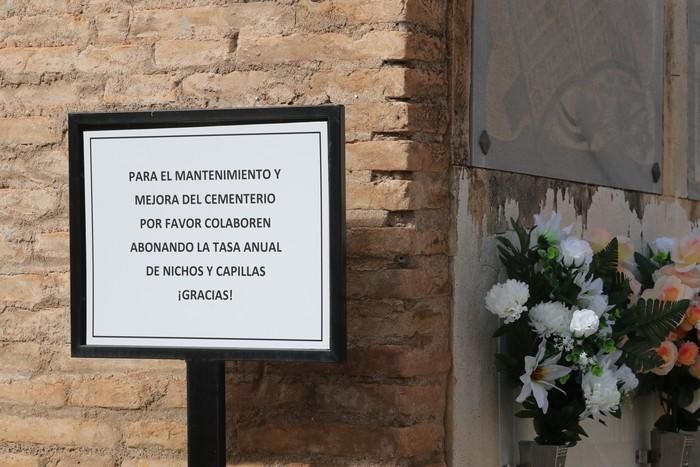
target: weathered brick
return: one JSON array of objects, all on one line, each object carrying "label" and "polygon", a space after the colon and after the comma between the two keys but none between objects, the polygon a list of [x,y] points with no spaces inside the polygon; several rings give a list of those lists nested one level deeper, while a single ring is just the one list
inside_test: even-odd
[{"label": "weathered brick", "polygon": [[87,456],[67,455],[69,456],[60,455],[54,467],[114,467],[115,461],[112,456],[107,456],[91,455]]},{"label": "weathered brick", "polygon": [[11,112],[24,109],[39,107],[45,109],[49,109],[57,107],[64,107],[78,102],[80,98],[80,91],[78,87],[75,83],[62,82],[56,82],[49,85],[23,85],[15,87],[0,87],[0,108],[4,108]]},{"label": "weathered brick", "polygon": [[405,69],[399,68],[388,68],[380,70],[362,69],[350,72],[330,71],[321,71],[313,74],[309,81],[309,90],[304,90],[306,96],[312,99],[316,96],[321,96],[334,102],[375,101],[382,101],[388,98],[401,98],[406,96],[406,90]]},{"label": "weathered brick", "polygon": [[336,33],[312,34],[294,34],[287,36],[251,36],[242,35],[239,39],[239,46],[237,56],[238,62],[247,64],[284,63],[303,61],[336,61],[340,60],[351,61],[376,60],[424,60],[428,61],[441,59],[443,52],[443,45],[438,39],[416,33],[385,31],[372,31],[357,39],[347,35]]},{"label": "weathered brick", "polygon": [[390,269],[371,271],[356,271],[352,270],[348,272],[348,296],[352,298],[420,298],[444,294],[449,292],[449,272],[447,262],[442,265],[424,265],[420,268],[414,269]]},{"label": "weathered brick", "polygon": [[146,406],[148,402],[154,398],[156,393],[162,392],[164,383],[156,378],[143,374],[130,373],[126,379],[123,375],[115,376],[102,376],[79,380],[73,383],[68,400],[70,405],[93,407],[101,407],[123,409],[136,409]]},{"label": "weathered brick", "polygon": [[40,145],[54,143],[60,141],[60,136],[54,127],[54,123],[51,119],[43,117],[24,117],[20,118],[0,118],[0,144],[33,144]]},{"label": "weathered brick", "polygon": [[261,451],[282,454],[301,453],[330,455],[335,456],[352,455],[358,453],[379,456],[383,458],[408,457],[415,457],[415,460],[429,458],[440,449],[443,430],[442,425],[432,424],[421,424],[402,428],[369,426],[361,426],[337,423],[316,423],[312,424],[269,424],[259,427],[243,428],[239,431],[238,446],[243,453],[257,452]]},{"label": "weathered brick", "polygon": [[182,86],[183,94],[188,97],[205,100],[219,104],[225,104],[238,106],[245,105],[254,105],[262,99],[266,104],[275,104],[291,102],[297,94],[297,90],[290,85],[288,77],[276,77],[269,72],[253,70],[254,71],[236,71],[222,75],[211,73],[204,73],[194,74],[183,80]]},{"label": "weathered brick", "polygon": [[8,442],[54,445],[73,446],[91,448],[114,448],[120,439],[118,431],[107,422],[88,419],[35,417],[0,415],[0,440]]},{"label": "weathered brick", "polygon": [[141,421],[128,424],[126,435],[126,444],[130,447],[146,447],[153,446],[168,449],[185,449],[187,438],[186,427],[184,423],[164,421]]},{"label": "weathered brick", "polygon": [[346,169],[351,170],[414,171],[425,171],[436,172],[446,170],[448,166],[448,158],[442,146],[406,141],[387,140],[381,141],[358,142],[346,145]]},{"label": "weathered brick", "polygon": [[52,259],[69,260],[69,242],[70,238],[68,232],[51,232],[49,233],[41,233],[36,235],[34,246],[34,253],[45,258]]},{"label": "weathered brick", "polygon": [[77,51],[75,47],[71,46],[64,46],[60,47],[54,47],[32,48],[31,53],[28,57],[23,71],[30,73],[44,73],[48,72],[61,73],[66,73],[74,70],[77,57]]},{"label": "weathered brick", "polygon": [[21,376],[28,376],[36,372],[39,368],[41,364],[41,345],[37,343],[25,342],[15,342],[13,343],[4,343],[0,344],[0,376],[6,377]]},{"label": "weathered brick", "polygon": [[121,467],[188,467],[188,463],[184,460],[174,459],[128,459],[121,462]]},{"label": "weathered brick", "polygon": [[0,382],[0,403],[24,406],[59,407],[65,405],[67,388],[65,382],[58,379],[38,378],[28,380],[24,379],[12,380],[8,382]]},{"label": "weathered brick", "polygon": [[157,75],[141,75],[131,76],[127,79],[112,78],[107,82],[104,95],[104,99],[105,103],[126,105],[130,104],[149,105],[168,104],[176,101],[176,82],[175,77],[163,74]]},{"label": "weathered brick", "polygon": [[158,67],[163,68],[180,68],[190,66],[201,66],[217,64],[226,60],[231,57],[230,53],[235,50],[234,43],[229,40],[167,40],[157,42],[155,50],[155,62]]},{"label": "weathered brick", "polygon": [[[51,371],[56,371],[77,374],[92,374],[97,372],[101,372],[116,373],[114,372],[127,373],[133,371],[172,372],[177,371],[181,373],[185,371],[185,366],[184,362],[177,360],[155,360],[133,359],[113,359],[93,358],[95,359],[83,358],[77,359],[70,356],[69,348],[62,346],[57,354],[51,359],[50,366]],[[127,378],[128,374],[122,377]]]},{"label": "weathered brick", "polygon": [[41,301],[44,296],[44,290],[45,283],[44,276],[39,274],[18,274],[16,275],[0,275],[0,302],[5,303],[18,303],[26,305],[32,305]]},{"label": "weathered brick", "polygon": [[234,413],[245,410],[250,410],[251,408],[264,407],[269,409],[283,405],[302,401],[308,395],[309,389],[306,385],[296,384],[275,383],[264,380],[260,382],[251,384],[241,383],[227,386],[226,394],[227,400],[226,405],[228,410],[232,410]]},{"label": "weathered brick", "polygon": [[73,44],[87,41],[89,25],[87,21],[80,17],[72,15],[24,15],[20,16],[13,16],[0,21],[0,41],[11,46],[52,46]]},{"label": "weathered brick", "polygon": [[353,256],[375,256],[443,254],[447,252],[447,233],[443,231],[421,231],[411,228],[384,228],[380,229],[351,229],[347,235],[348,255]]},{"label": "weathered brick", "polygon": [[0,341],[27,341],[43,339],[47,339],[53,333],[61,333],[65,331],[62,320],[67,316],[64,308],[53,308],[31,311],[15,308],[9,308],[0,314]]},{"label": "weathered brick", "polygon": [[40,467],[40,459],[38,456],[21,454],[5,453],[0,453],[0,467]]},{"label": "weathered brick", "polygon": [[19,188],[42,187],[56,183],[67,183],[68,166],[67,161],[67,152],[63,150],[47,150],[5,159],[0,156],[0,179],[7,181],[7,188]]},{"label": "weathered brick", "polygon": [[112,75],[119,72],[147,71],[153,67],[153,62],[152,51],[150,47],[135,45],[121,45],[101,48],[90,46],[79,54],[76,64],[77,70],[88,73],[106,73]]},{"label": "weathered brick", "polygon": [[174,379],[167,382],[165,390],[161,398],[160,398],[154,402],[154,407],[159,408],[185,408],[187,404],[187,398],[186,381],[182,379]]},{"label": "weathered brick", "polygon": [[56,190],[50,189],[39,189],[35,190],[23,189],[0,189],[0,220],[5,221],[11,220],[15,222],[20,221],[34,221],[55,211],[59,206],[59,194]]},{"label": "weathered brick", "polygon": [[101,14],[95,16],[95,26],[97,33],[97,40],[103,43],[120,43],[125,41],[129,30],[129,13],[124,11],[112,12]]},{"label": "weathered brick", "polygon": [[315,397],[314,401],[320,409],[335,413],[364,414],[392,418],[398,415],[409,417],[439,417],[445,410],[445,389],[442,385],[412,386],[377,384],[357,384],[353,385],[341,384],[322,384],[315,388]]}]

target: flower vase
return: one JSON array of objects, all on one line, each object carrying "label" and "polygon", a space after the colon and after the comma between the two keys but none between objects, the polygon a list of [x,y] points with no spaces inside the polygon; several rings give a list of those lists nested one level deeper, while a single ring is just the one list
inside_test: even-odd
[{"label": "flower vase", "polygon": [[695,434],[685,433],[663,432],[655,430],[651,434],[651,465],[654,467],[686,467],[695,465],[689,463],[691,459],[693,443]]},{"label": "flower vase", "polygon": [[532,441],[520,441],[519,445],[520,455],[520,467],[566,467],[567,446],[547,445],[540,445]]}]

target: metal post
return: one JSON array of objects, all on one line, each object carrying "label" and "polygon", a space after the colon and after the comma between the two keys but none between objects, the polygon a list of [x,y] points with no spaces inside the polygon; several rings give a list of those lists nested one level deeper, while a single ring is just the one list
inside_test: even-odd
[{"label": "metal post", "polygon": [[225,401],[224,362],[216,360],[187,360],[187,408],[188,442],[188,467],[225,467],[226,459],[225,416]]}]

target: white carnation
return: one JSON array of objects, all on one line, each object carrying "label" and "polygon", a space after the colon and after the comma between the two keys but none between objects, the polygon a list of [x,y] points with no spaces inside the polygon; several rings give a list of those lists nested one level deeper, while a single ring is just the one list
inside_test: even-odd
[{"label": "white carnation", "polygon": [[568,237],[560,242],[560,258],[566,266],[581,266],[588,265],[591,263],[593,256],[593,251],[590,245],[587,241],[579,239],[575,237]]},{"label": "white carnation", "polygon": [[604,368],[601,376],[596,376],[590,372],[586,373],[582,379],[582,387],[586,404],[586,408],[581,415],[582,419],[590,416],[598,421],[602,416],[606,416],[618,409],[620,404],[621,396],[617,386],[618,380],[613,371],[608,368]]},{"label": "white carnation", "polygon": [[560,302],[549,302],[545,303],[541,303],[532,308],[529,313],[531,327],[540,335],[546,337],[553,335],[566,336],[570,335],[569,327],[571,322],[572,315],[572,311],[567,308]]},{"label": "white carnation", "polygon": [[529,298],[529,288],[527,284],[513,279],[511,279],[502,284],[497,284],[492,287],[487,294],[485,299],[486,307],[490,312],[505,320],[507,324],[518,320],[523,312],[526,310],[525,304]]},{"label": "white carnation", "polygon": [[585,337],[589,337],[597,331],[599,326],[599,320],[595,311],[588,309],[574,310],[570,325],[570,330],[573,336],[578,338]]},{"label": "white carnation", "polygon": [[632,392],[639,385],[639,381],[633,371],[628,366],[623,364],[616,370],[615,375],[619,382],[622,383],[620,390],[624,396]]}]

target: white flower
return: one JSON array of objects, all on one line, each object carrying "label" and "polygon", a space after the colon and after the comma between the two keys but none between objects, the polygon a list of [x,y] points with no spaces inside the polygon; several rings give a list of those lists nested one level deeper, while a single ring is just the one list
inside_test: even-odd
[{"label": "white flower", "polygon": [[561,216],[553,212],[548,220],[545,220],[541,215],[534,215],[535,228],[532,237],[532,241],[535,245],[540,236],[544,236],[550,244],[557,245],[570,234],[572,227],[571,225],[564,228],[560,228],[561,220]]},{"label": "white flower", "polygon": [[560,258],[566,266],[586,266],[591,263],[593,256],[593,250],[588,242],[574,237],[568,237],[561,241],[560,246]]},{"label": "white flower", "polygon": [[589,337],[597,331],[599,326],[599,320],[595,311],[588,309],[582,309],[580,310],[574,310],[570,325],[570,330],[573,336],[578,338],[585,337]]},{"label": "white flower", "polygon": [[654,255],[662,253],[670,254],[675,247],[677,242],[676,239],[667,237],[659,237],[653,241],[650,247]]},{"label": "white flower", "polygon": [[593,373],[589,372],[584,375],[582,381],[582,387],[586,404],[586,408],[581,415],[582,419],[590,416],[598,421],[602,416],[606,416],[618,409],[621,399],[621,395],[617,387],[618,380],[612,370],[608,368],[604,368],[601,376],[595,376]]},{"label": "white flower", "polygon": [[523,383],[523,387],[516,401],[521,403],[532,393],[538,406],[546,415],[548,408],[548,402],[547,391],[552,388],[565,392],[555,385],[556,380],[570,373],[572,368],[555,364],[561,357],[561,353],[553,356],[542,362],[546,349],[546,340],[543,339],[540,343],[536,357],[527,356],[524,358],[525,368],[525,373],[519,378]]},{"label": "white flower", "polygon": [[615,371],[615,376],[622,385],[620,388],[622,395],[626,395],[632,392],[639,385],[639,381],[635,374],[628,366],[624,364]]},{"label": "white flower", "polygon": [[608,297],[604,294],[603,287],[603,282],[601,278],[592,279],[594,278],[586,279],[586,274],[579,274],[575,277],[574,281],[581,289],[577,298],[578,305],[582,308],[586,308],[595,311],[598,317],[599,317],[610,308],[608,304]]},{"label": "white flower", "polygon": [[548,302],[546,303],[541,303],[532,308],[529,313],[531,327],[540,335],[546,337],[553,335],[558,335],[564,337],[571,335],[569,329],[573,312],[567,308],[560,302]]},{"label": "white flower", "polygon": [[509,279],[505,283],[494,285],[488,292],[485,300],[487,309],[492,313],[504,319],[506,323],[510,323],[519,319],[521,315],[527,308],[524,306],[529,298],[529,289],[527,284],[513,279]]}]

